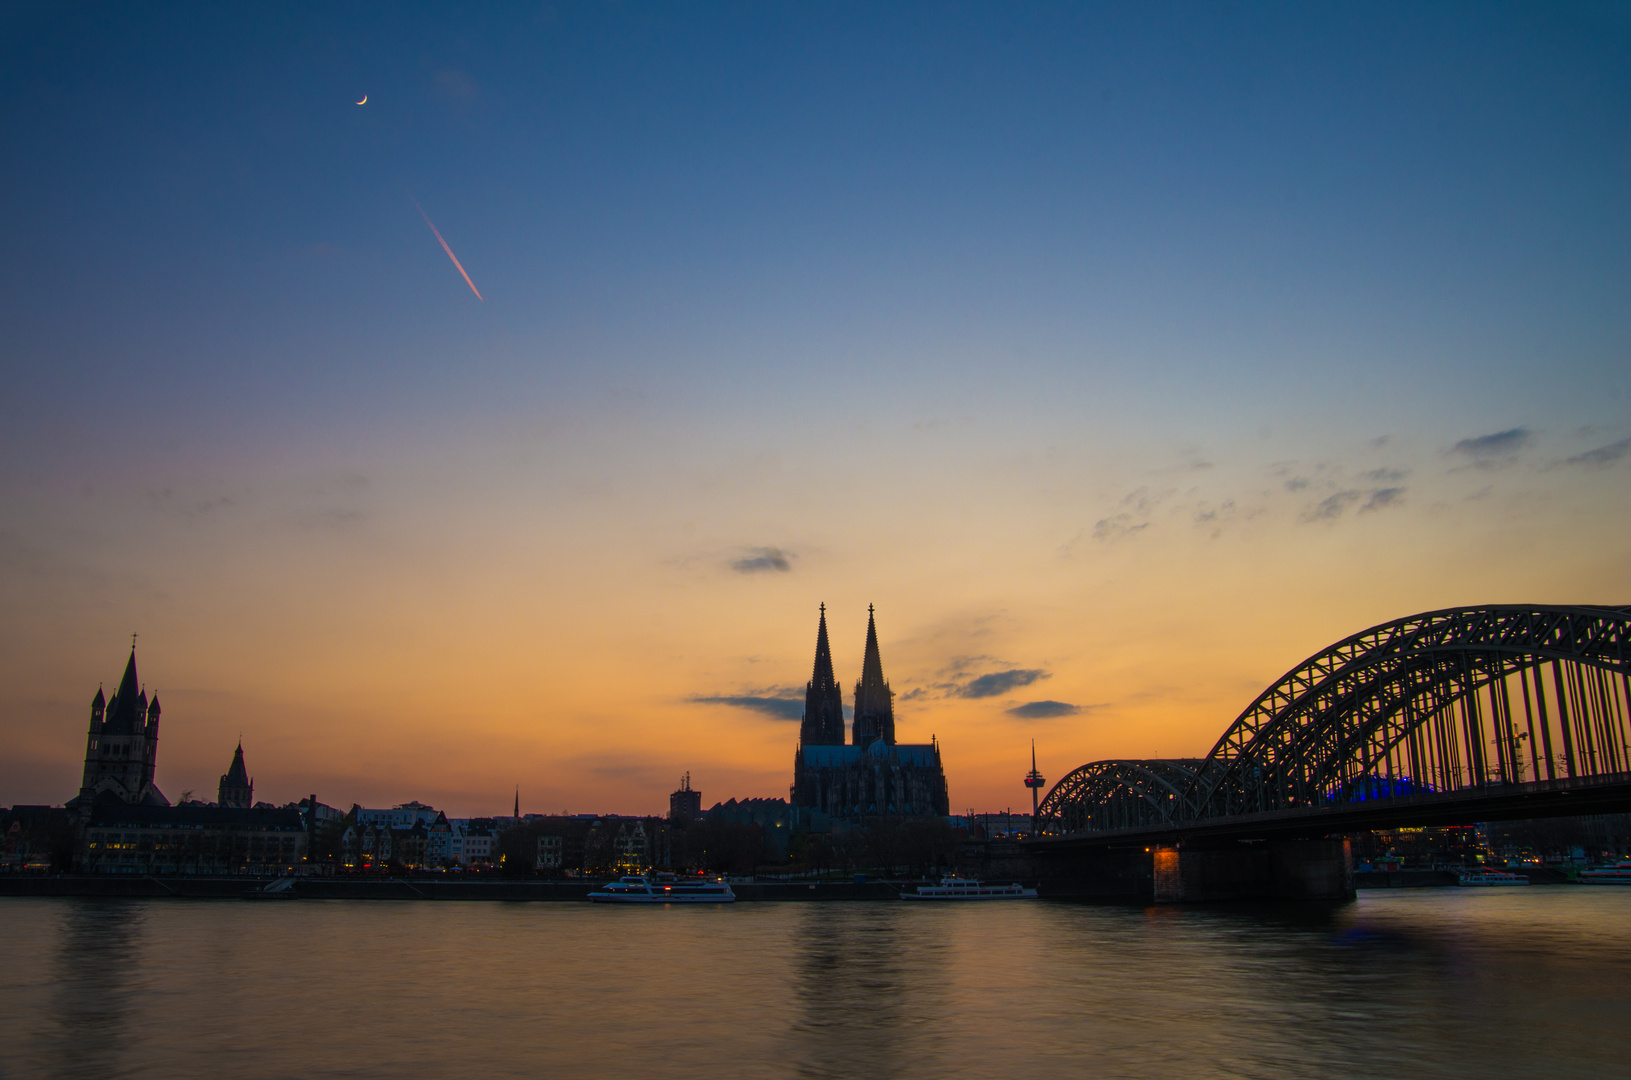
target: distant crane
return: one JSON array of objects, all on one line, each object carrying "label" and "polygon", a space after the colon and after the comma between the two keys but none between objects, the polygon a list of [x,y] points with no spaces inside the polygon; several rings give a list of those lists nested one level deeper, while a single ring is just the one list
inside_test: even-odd
[{"label": "distant crane", "polygon": [[1032,835],[1036,835],[1039,791],[1045,784],[1045,780],[1037,768],[1036,761],[1034,739],[1032,739],[1032,767],[1023,782],[1026,787],[1032,790],[1033,810],[1030,830]]}]

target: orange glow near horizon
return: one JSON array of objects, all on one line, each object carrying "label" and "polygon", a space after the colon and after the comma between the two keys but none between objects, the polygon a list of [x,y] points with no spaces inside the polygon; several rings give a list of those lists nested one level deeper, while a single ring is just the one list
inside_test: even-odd
[{"label": "orange glow near horizon", "polygon": [[[7,192],[14,207],[0,387],[0,804],[61,803],[78,792],[91,697],[119,677],[135,630],[140,674],[164,705],[156,783],[167,797],[212,796],[240,735],[258,799],[382,807],[417,799],[462,817],[527,811],[660,813],[686,771],[705,802],[787,796],[821,602],[847,705],[859,675],[871,603],[902,743],[940,742],[953,812],[1030,809],[1031,744],[1047,788],[1096,759],[1203,756],[1260,692],[1311,655],[1379,622],[1460,605],[1631,603],[1631,228],[1622,148],[1631,145],[1624,34],[1591,5],[1491,5],[1369,17],[1318,5],[918,5],[901,10],[809,5],[562,5],[558,18],[442,6],[325,5],[312,23],[257,4],[86,21],[69,5],[36,4],[12,27]],[[448,290],[397,200],[406,194],[479,304]],[[489,305],[416,194],[429,197],[496,293]]]},{"label": "orange glow near horizon", "polygon": [[460,815],[505,813],[519,784],[523,812],[660,812],[686,770],[705,799],[787,796],[799,722],[763,702],[801,701],[813,658],[818,604],[825,600],[838,677],[850,702],[864,642],[867,603],[875,603],[885,672],[895,690],[898,739],[941,744],[954,812],[1024,809],[1031,739],[1048,786],[1091,759],[1202,755],[1262,688],[1306,657],[1346,635],[1400,615],[1442,607],[1490,602],[1616,602],[1631,585],[1616,544],[1614,501],[1580,504],[1568,558],[1534,559],[1533,551],[1556,542],[1544,517],[1509,527],[1502,543],[1464,557],[1457,541],[1485,509],[1361,515],[1332,528],[1262,515],[1220,536],[1157,524],[1123,540],[1062,547],[1053,511],[970,521],[931,493],[858,542],[816,531],[787,546],[787,568],[724,541],[752,526],[701,526],[717,508],[696,491],[653,494],[638,515],[585,523],[583,498],[532,504],[450,492],[434,518],[412,482],[372,482],[366,515],[315,531],[303,522],[279,530],[252,516],[220,528],[201,549],[158,530],[118,557],[138,575],[103,574],[89,591],[42,581],[18,600],[35,614],[31,635],[11,638],[0,668],[12,685],[31,685],[2,802],[63,801],[76,791],[90,697],[119,676],[130,628],[140,629],[139,673],[165,706],[157,782],[167,795],[211,797],[241,732],[257,797],[280,803],[314,793],[331,804],[389,805],[416,798]]}]

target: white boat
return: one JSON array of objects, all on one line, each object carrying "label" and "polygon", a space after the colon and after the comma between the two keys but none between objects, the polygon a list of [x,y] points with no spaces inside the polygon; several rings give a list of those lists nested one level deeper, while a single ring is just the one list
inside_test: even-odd
[{"label": "white boat", "polygon": [[1034,899],[1038,897],[1037,889],[1024,887],[1016,883],[999,885],[953,877],[945,877],[936,885],[920,885],[915,892],[903,892],[900,897],[904,900],[982,900],[1005,900]]},{"label": "white boat", "polygon": [[1460,874],[1458,880],[1461,886],[1526,886],[1531,883],[1526,876],[1496,871],[1483,871],[1479,872],[1469,872]]},{"label": "white boat", "polygon": [[296,899],[298,894],[294,891],[295,877],[281,877],[265,885],[249,889],[242,894],[243,898],[255,900],[278,899]]},{"label": "white boat", "polygon": [[710,880],[682,877],[665,873],[647,876],[626,876],[589,893],[587,899],[601,903],[647,904],[702,903],[732,903],[736,898],[730,885],[721,879]]},{"label": "white boat", "polygon": [[1614,885],[1624,885],[1631,886],[1631,862],[1625,862],[1609,867],[1603,867],[1580,871],[1576,879],[1583,884]]}]

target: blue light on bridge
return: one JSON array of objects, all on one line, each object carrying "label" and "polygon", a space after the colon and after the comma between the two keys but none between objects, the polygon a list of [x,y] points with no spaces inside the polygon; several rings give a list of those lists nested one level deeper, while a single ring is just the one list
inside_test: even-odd
[{"label": "blue light on bridge", "polygon": [[1368,777],[1346,791],[1333,792],[1330,800],[1334,802],[1360,802],[1432,793],[1438,789],[1426,783],[1419,782],[1409,777]]}]

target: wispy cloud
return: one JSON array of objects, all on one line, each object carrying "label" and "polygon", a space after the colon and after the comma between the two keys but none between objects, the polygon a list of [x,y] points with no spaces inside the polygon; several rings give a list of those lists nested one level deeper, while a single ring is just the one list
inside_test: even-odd
[{"label": "wispy cloud", "polygon": [[747,574],[766,572],[789,572],[791,568],[791,560],[796,557],[795,553],[775,547],[750,548],[747,554],[732,561],[729,566],[735,572]]},{"label": "wispy cloud", "polygon": [[1360,513],[1380,510],[1397,504],[1401,501],[1406,489],[1402,487],[1388,487],[1371,491],[1367,500],[1360,508]]},{"label": "wispy cloud", "polygon": [[1049,673],[1040,669],[1012,669],[980,675],[957,689],[958,696],[975,699],[999,696],[1049,677]]},{"label": "wispy cloud", "polygon": [[1149,527],[1149,522],[1135,522],[1131,514],[1120,513],[1099,520],[1095,523],[1092,534],[1095,539],[1105,542],[1119,540],[1135,534]]},{"label": "wispy cloud", "polygon": [[1532,440],[1532,434],[1523,426],[1495,433],[1459,440],[1451,449],[1452,453],[1480,460],[1509,456],[1526,447]]},{"label": "wispy cloud", "polygon": [[355,473],[318,478],[301,493],[298,505],[292,509],[290,517],[294,525],[303,530],[339,532],[357,527],[371,517],[368,509],[370,482],[366,476]]},{"label": "wispy cloud", "polygon": [[1624,458],[1631,450],[1631,437],[1620,440],[1563,460],[1559,464],[1565,466],[1582,466],[1588,468],[1605,468]]},{"label": "wispy cloud", "polygon": [[804,706],[803,696],[790,689],[770,688],[758,694],[726,695],[694,695],[686,700],[694,704],[722,705],[745,709],[778,719],[796,721],[802,719]]},{"label": "wispy cloud", "polygon": [[[1093,537],[1102,542],[1116,541],[1137,534],[1150,526],[1150,518],[1158,506],[1175,494],[1176,489],[1152,490],[1146,486],[1141,486],[1123,496],[1118,505],[1124,509],[1095,522],[1092,532]],[[1211,468],[1206,463],[1200,463],[1197,468]]]},{"label": "wispy cloud", "polygon": [[1068,703],[1050,700],[1040,700],[1021,704],[1007,710],[1008,715],[1027,720],[1049,719],[1077,714],[1084,711],[1084,707]]},{"label": "wispy cloud", "polygon": [[1355,490],[1345,490],[1334,493],[1308,509],[1300,517],[1305,522],[1327,521],[1339,518],[1349,505],[1361,498],[1362,492]]},{"label": "wispy cloud", "polygon": [[1130,492],[1119,501],[1121,505],[1131,508],[1132,512],[1141,515],[1150,514],[1164,501],[1175,493],[1175,489],[1168,489],[1160,491],[1152,491],[1147,487],[1140,487]]},{"label": "wispy cloud", "polygon": [[1401,504],[1407,489],[1401,485],[1367,490],[1347,489],[1335,492],[1305,510],[1299,517],[1305,523],[1337,520],[1352,505],[1359,503],[1359,513],[1378,511]]},{"label": "wispy cloud", "polygon": [[235,504],[234,498],[227,495],[197,499],[178,497],[174,489],[166,488],[160,491],[148,491],[147,498],[149,505],[156,510],[169,516],[185,519],[201,517],[232,508]]},{"label": "wispy cloud", "polygon": [[1215,507],[1207,506],[1199,508],[1195,511],[1194,518],[1195,523],[1201,525],[1213,523],[1230,517],[1234,514],[1235,505],[1233,500],[1226,500],[1221,504]]},{"label": "wispy cloud", "polygon": [[660,777],[666,776],[666,772],[653,765],[639,762],[616,761],[586,766],[588,771],[601,778],[610,780],[639,781],[651,785],[661,783]]}]

